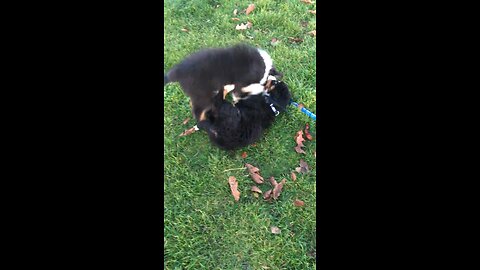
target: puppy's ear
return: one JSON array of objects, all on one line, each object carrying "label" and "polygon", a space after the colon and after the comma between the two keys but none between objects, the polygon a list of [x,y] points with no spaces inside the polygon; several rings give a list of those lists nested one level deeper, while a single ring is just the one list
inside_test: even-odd
[{"label": "puppy's ear", "polygon": [[272,67],[272,68],[269,73],[269,75],[271,75],[277,78],[277,80],[281,80],[283,78],[283,74],[279,72],[274,68],[276,67]]}]

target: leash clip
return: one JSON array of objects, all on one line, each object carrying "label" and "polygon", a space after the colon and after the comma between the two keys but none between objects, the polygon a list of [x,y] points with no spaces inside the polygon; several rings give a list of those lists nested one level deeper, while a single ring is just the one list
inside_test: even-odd
[{"label": "leash clip", "polygon": [[276,109],[273,104],[270,104],[270,106],[276,117],[277,116],[278,116],[280,112],[281,111],[276,110]]}]

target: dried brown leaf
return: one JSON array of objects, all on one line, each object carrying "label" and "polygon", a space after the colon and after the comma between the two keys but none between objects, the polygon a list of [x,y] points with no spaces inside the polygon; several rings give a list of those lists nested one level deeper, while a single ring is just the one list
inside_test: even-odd
[{"label": "dried brown leaf", "polygon": [[238,9],[236,9],[233,11],[233,15],[236,16],[238,12]]},{"label": "dried brown leaf", "polygon": [[308,165],[302,158],[300,161],[300,165],[301,167],[306,169],[308,171],[309,170]]},{"label": "dried brown leaf", "polygon": [[304,147],[303,142],[306,140],[303,137],[303,131],[301,130],[297,132],[295,138],[295,142],[302,147]]},{"label": "dried brown leaf", "polygon": [[307,173],[309,170],[308,165],[302,158],[300,161],[300,167],[297,167],[295,170],[300,173]]},{"label": "dried brown leaf", "polygon": [[311,1],[312,0],[299,0],[302,2],[307,4],[311,4],[316,3]]},{"label": "dried brown leaf", "polygon": [[182,123],[184,125],[186,125],[190,119],[189,117],[185,119]]},{"label": "dried brown leaf", "polygon": [[247,8],[246,11],[246,15],[248,15],[255,9],[255,5],[254,4],[250,4]]},{"label": "dried brown leaf", "polygon": [[184,32],[189,32],[189,30],[185,28],[182,28],[181,31]]},{"label": "dried brown leaf", "polygon": [[269,178],[269,180],[272,186],[274,187],[278,185],[278,184],[274,178],[273,176]]},{"label": "dried brown leaf", "polygon": [[255,168],[254,166],[247,163],[245,165],[253,181],[258,184],[262,184],[264,179],[263,178],[259,173],[258,175],[259,170],[256,166]]},{"label": "dried brown leaf", "polygon": [[249,172],[249,173],[253,174],[251,173],[256,173],[260,171],[260,169],[250,164],[246,163],[245,165],[246,167]]},{"label": "dried brown leaf", "polygon": [[307,27],[308,25],[308,21],[304,21],[302,22],[301,23],[302,28],[303,27]]},{"label": "dried brown leaf", "polygon": [[312,14],[316,14],[316,10],[309,10],[308,12]]},{"label": "dried brown leaf", "polygon": [[293,43],[299,43],[303,42],[303,39],[301,38],[293,37],[289,37],[289,40]]},{"label": "dried brown leaf", "polygon": [[276,234],[280,234],[281,232],[281,231],[278,227],[274,226],[272,226],[271,229],[271,233]]},{"label": "dried brown leaf", "polygon": [[316,30],[313,30],[307,33],[310,34],[312,36],[316,37]]},{"label": "dried brown leaf", "polygon": [[294,170],[297,171],[299,173],[307,173],[309,170],[308,165],[302,158],[300,161],[300,167],[298,167]]},{"label": "dried brown leaf", "polygon": [[273,189],[269,190],[263,194],[263,196],[265,200],[269,200],[271,198],[271,194],[273,190],[271,190]]},{"label": "dried brown leaf", "polygon": [[241,157],[245,159],[247,157],[247,153],[245,152],[244,151],[241,155]]},{"label": "dried brown leaf", "polygon": [[179,135],[180,136],[186,136],[191,134],[195,132],[196,131],[195,127],[193,127],[191,128],[186,130]]},{"label": "dried brown leaf", "polygon": [[253,24],[250,22],[245,23],[247,24],[242,23],[236,26],[236,30],[245,30],[251,28]]},{"label": "dried brown leaf", "polygon": [[303,142],[306,139],[303,139],[303,131],[301,130],[297,132],[295,137],[295,141],[297,144],[298,145],[294,147],[294,149],[297,153],[301,153],[306,154],[306,152],[301,148],[304,147]]},{"label": "dried brown leaf", "polygon": [[302,149],[300,145],[296,145],[298,146],[294,147],[294,150],[298,153],[306,154],[306,152]]},{"label": "dried brown leaf", "polygon": [[296,181],[297,178],[295,173],[293,172],[292,171],[291,176],[292,180],[295,181]]},{"label": "dried brown leaf", "polygon": [[304,206],[304,202],[300,200],[296,199],[294,202],[294,205],[298,207]]},{"label": "dried brown leaf", "polygon": [[234,176],[230,176],[228,179],[229,187],[230,185],[231,192],[236,202],[237,201],[240,199],[240,192],[238,190],[238,183],[235,177]]},{"label": "dried brown leaf", "polygon": [[264,179],[263,178],[263,177],[256,173],[252,174],[250,174],[251,177],[254,182],[258,184],[262,184]]},{"label": "dried brown leaf", "polygon": [[279,196],[283,187],[283,185],[286,183],[286,179],[284,178],[284,179],[274,187],[272,194],[273,199],[275,199],[276,200]]},{"label": "dried brown leaf", "polygon": [[304,134],[305,132],[305,136],[308,140],[312,141],[310,140],[313,140],[313,138],[309,131],[310,127],[308,123],[306,123],[305,129]]},{"label": "dried brown leaf", "polygon": [[232,18],[233,21],[240,21],[240,19],[238,18]]},{"label": "dried brown leaf", "polygon": [[263,192],[256,186],[252,186],[251,189],[252,192],[256,192],[262,194]]}]

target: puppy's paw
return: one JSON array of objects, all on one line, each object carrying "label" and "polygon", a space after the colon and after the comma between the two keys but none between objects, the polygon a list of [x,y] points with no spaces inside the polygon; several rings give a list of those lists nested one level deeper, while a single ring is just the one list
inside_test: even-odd
[{"label": "puppy's paw", "polygon": [[224,87],[224,91],[230,92],[230,91],[234,90],[235,86],[234,84],[229,84],[231,85],[225,85]]},{"label": "puppy's paw", "polygon": [[235,85],[231,84],[230,85],[226,85],[224,86],[223,95],[223,99],[225,99],[228,93],[234,90],[235,89]]}]

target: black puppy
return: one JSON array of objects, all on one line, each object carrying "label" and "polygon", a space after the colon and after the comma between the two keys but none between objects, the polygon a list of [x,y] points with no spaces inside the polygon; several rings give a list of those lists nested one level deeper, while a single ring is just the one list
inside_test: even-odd
[{"label": "black puppy", "polygon": [[239,100],[251,94],[255,95],[261,93],[255,91],[259,89],[246,87],[253,84],[266,84],[268,75],[277,76],[279,79],[282,75],[274,69],[271,57],[263,50],[241,44],[227,48],[213,48],[200,51],[191,55],[169,70],[164,76],[164,85],[171,82],[179,82],[183,90],[191,99],[192,112],[197,121],[204,120],[206,112],[211,109],[215,94],[226,85],[235,84],[235,91],[233,92],[234,100]]},{"label": "black puppy", "polygon": [[235,105],[225,100],[225,93],[218,93],[215,97],[214,104],[211,111],[206,114],[207,119],[199,122],[198,127],[204,130],[208,133],[210,140],[219,147],[226,150],[231,150],[244,147],[257,141],[263,133],[273,122],[280,111],[284,111],[289,103],[291,98],[291,94],[287,86],[284,82],[275,80],[267,91],[262,94],[256,95],[251,95],[244,99],[239,100]]}]

